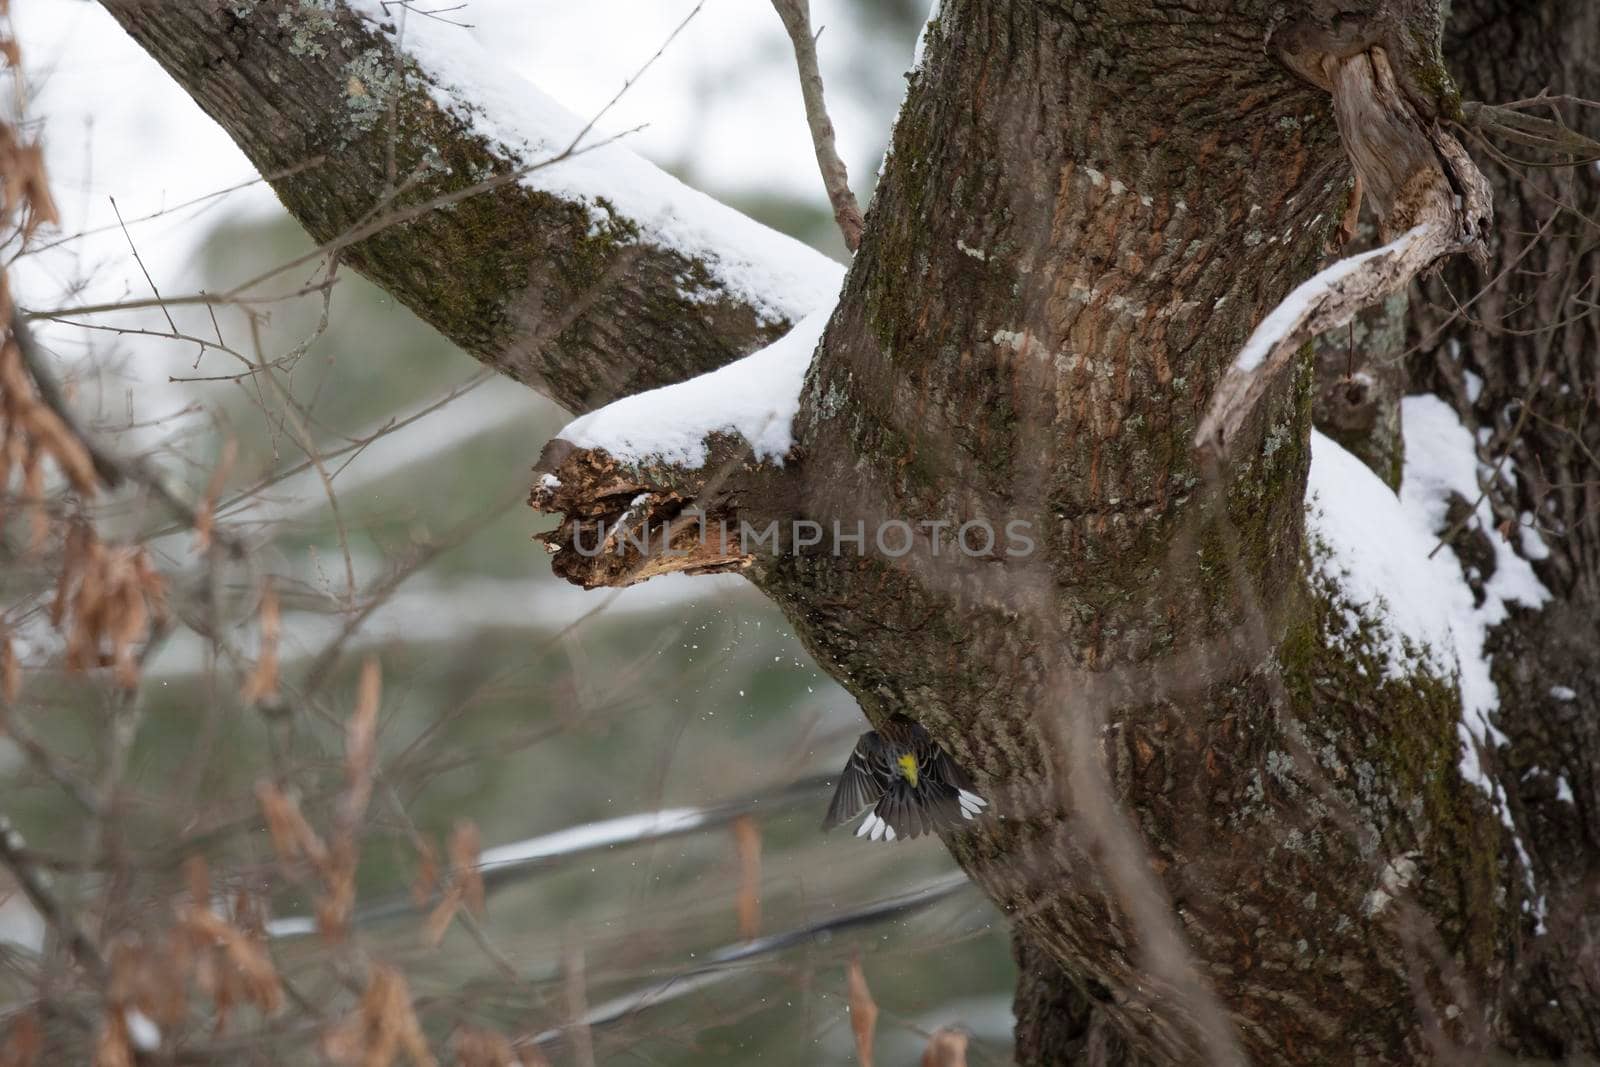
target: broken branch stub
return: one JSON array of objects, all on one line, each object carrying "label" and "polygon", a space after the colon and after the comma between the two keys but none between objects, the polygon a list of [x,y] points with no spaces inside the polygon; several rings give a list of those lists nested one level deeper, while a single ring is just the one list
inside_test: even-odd
[{"label": "broken branch stub", "polygon": [[538,509],[563,515],[559,527],[542,536],[558,575],[585,588],[627,586],[663,573],[707,573],[743,569],[755,561],[742,536],[745,522],[793,516],[796,491],[792,424],[806,372],[832,312],[831,305],[811,312],[775,343],[718,370],[669,387],[625,397],[572,422],[543,451],[529,504]]},{"label": "broken branch stub", "polygon": [[559,577],[585,588],[624,587],[667,573],[708,574],[743,570],[756,559],[745,549],[740,533],[741,516],[763,509],[753,503],[770,499],[774,485],[782,485],[786,471],[753,461],[748,443],[735,435],[716,434],[707,440],[708,460],[698,468],[662,463],[626,464],[602,448],[579,448],[560,438],[550,441],[534,470],[537,477],[528,502],[535,510],[562,515],[558,527],[537,536],[553,557],[552,568]]},{"label": "broken branch stub", "polygon": [[1492,218],[1492,196],[1487,182],[1458,141],[1433,121],[1422,116],[1400,86],[1383,47],[1373,47],[1354,55],[1285,56],[1290,68],[1302,73],[1313,64],[1323,75],[1314,82],[1331,87],[1335,114],[1346,153],[1377,214],[1383,247],[1335,263],[1296,288],[1257,327],[1217,387],[1196,435],[1195,446],[1204,454],[1222,458],[1263,395],[1307,340],[1349,322],[1361,309],[1389,297],[1448,255],[1465,251],[1481,264],[1487,259],[1482,241]]}]

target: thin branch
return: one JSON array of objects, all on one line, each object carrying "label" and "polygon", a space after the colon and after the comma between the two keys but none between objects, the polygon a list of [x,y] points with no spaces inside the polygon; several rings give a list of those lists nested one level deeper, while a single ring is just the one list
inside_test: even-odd
[{"label": "thin branch", "polygon": [[161,295],[157,286],[144,263],[121,215],[114,197],[110,197],[110,202],[133,256],[153,294],[171,330],[175,334],[179,332]]},{"label": "thin branch", "polygon": [[[200,520],[196,509],[182,500],[146,462],[120,457],[101,447],[73,416],[24,315],[13,306],[11,329],[28,372],[41,399],[64,423],[89,453],[97,474],[108,488],[114,488],[126,481],[140,486],[150,492],[183,527],[194,528]],[[213,543],[224,548],[230,557],[238,559],[245,555],[244,544],[225,531],[217,529],[213,531]]]},{"label": "thin branch", "polygon": [[23,853],[23,842],[6,817],[0,816],[0,865],[7,869],[34,908],[54,930],[73,957],[89,974],[97,984],[105,984],[109,973],[106,963],[95,944],[55,897],[39,874],[32,867]]},{"label": "thin branch", "polygon": [[[587,1028],[596,1028],[628,1019],[650,1008],[657,1007],[737,972],[741,964],[798,946],[827,940],[844,931],[913,915],[975,886],[960,872],[939,878],[909,892],[865,905],[821,921],[807,924],[765,937],[737,942],[710,953],[706,963],[598,1005],[586,1013],[581,1021]],[[549,1029],[531,1039],[536,1046],[558,1042],[567,1029]]]},{"label": "thin branch", "polygon": [[821,176],[838,225],[848,248],[853,254],[859,248],[863,227],[863,216],[849,185],[847,169],[837,151],[834,127],[826,110],[823,81],[819,69],[815,38],[810,29],[809,0],[773,0],[773,5],[784,24],[793,46],[808,124]]}]

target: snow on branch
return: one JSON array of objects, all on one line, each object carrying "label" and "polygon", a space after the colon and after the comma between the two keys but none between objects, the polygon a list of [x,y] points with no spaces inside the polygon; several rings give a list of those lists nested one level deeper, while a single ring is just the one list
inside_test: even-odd
[{"label": "snow on branch", "polygon": [[627,393],[687,379],[755,351],[838,293],[842,265],[685,185],[629,150],[626,134],[607,127],[607,109],[574,116],[485,52],[469,28],[389,0],[252,0],[236,3],[152,3],[147,0],[101,0],[105,9],[229,134],[319,245],[306,259],[335,253],[477,359],[576,412],[589,411]]},{"label": "snow on branch", "polygon": [[1197,434],[1197,447],[1223,453],[1264,394],[1305,343],[1317,335],[1348,323],[1359,311],[1404,288],[1413,278],[1451,248],[1451,234],[1442,224],[1422,222],[1382,247],[1338,261],[1301,284],[1256,327],[1213,395],[1209,411]]},{"label": "snow on branch", "polygon": [[691,380],[627,397],[570,422],[557,436],[578,448],[601,449],[626,464],[669,463],[691,470],[703,466],[708,456],[707,439],[718,433],[738,435],[748,443],[754,459],[781,464],[792,445],[791,423],[798,411],[805,372],[831,312],[831,307],[803,317],[787,335],[746,358]]},{"label": "snow on branch", "polygon": [[782,468],[793,447],[792,422],[798,411],[806,372],[833,309],[808,314],[784,337],[746,358],[688,381],[627,397],[573,421],[546,447],[529,503],[538,510],[563,514],[562,524],[543,536],[558,574],[586,587],[629,585],[666,572],[707,573],[740,569],[753,561],[743,549],[738,524],[741,508],[753,512],[784,495]]},{"label": "snow on branch", "polygon": [[[1493,212],[1489,185],[1457,141],[1433,123],[1421,118],[1400,88],[1382,47],[1347,57],[1322,57],[1321,69],[1332,89],[1336,117],[1348,156],[1379,217],[1380,234],[1388,242],[1382,247],[1339,261],[1304,282],[1261,321],[1217,387],[1196,435],[1196,448],[1223,457],[1259,401],[1309,339],[1350,322],[1358,312],[1400,290],[1447,255],[1463,251],[1483,260],[1482,239]],[[1299,55],[1291,65],[1300,70],[1308,61]]]},{"label": "snow on branch", "polygon": [[[685,184],[595,128],[602,115],[581,118],[491,57],[465,28],[437,20],[410,19],[399,46],[419,66],[435,105],[464,121],[471,130],[527,168],[522,185],[587,205],[595,227],[632,226],[640,238],[700,262],[725,290],[756,307],[768,321],[793,321],[837,292],[843,267],[824,255]],[[394,6],[378,0],[345,0],[376,28],[395,25]],[[538,164],[557,157],[561,161],[549,167]]]}]

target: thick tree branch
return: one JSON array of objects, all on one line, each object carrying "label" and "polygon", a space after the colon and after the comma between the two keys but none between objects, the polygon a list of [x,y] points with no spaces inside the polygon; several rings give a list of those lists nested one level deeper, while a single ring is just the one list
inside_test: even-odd
[{"label": "thick tree branch", "polygon": [[[340,0],[314,5],[285,0],[215,3],[102,0],[104,6],[228,133],[272,184],[286,206],[319,242],[331,242],[368,223],[501,175],[508,179],[443,209],[413,213],[354,244],[341,256],[474,356],[575,411],[587,411],[622,395],[679,381],[729,362],[780,336],[794,320],[831,297],[841,275],[837,264],[678,183],[617,144],[592,149],[551,166],[588,128],[528,85],[499,71],[458,26],[386,13],[377,0]],[[565,309],[593,304],[575,323],[561,322]],[[317,155],[327,157],[320,166],[294,169]]]}]

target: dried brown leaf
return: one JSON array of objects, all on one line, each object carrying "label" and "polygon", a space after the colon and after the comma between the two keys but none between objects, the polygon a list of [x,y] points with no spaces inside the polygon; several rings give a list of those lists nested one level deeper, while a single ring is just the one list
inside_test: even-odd
[{"label": "dried brown leaf", "polygon": [[27,205],[23,223],[23,239],[28,241],[39,227],[46,224],[59,225],[60,218],[49,187],[41,144],[35,143],[20,147],[17,153],[14,172],[6,176],[8,187],[14,182],[20,187],[22,201]]},{"label": "dried brown leaf", "polygon": [[209,867],[201,856],[192,856],[183,863],[183,873],[191,906],[197,908],[208,907],[211,896],[211,889]]},{"label": "dried brown leaf", "polygon": [[481,848],[481,836],[476,824],[469,820],[460,820],[454,825],[448,845],[448,849],[455,883],[461,887],[464,905],[475,915],[481,917],[485,911],[485,896],[479,863]]},{"label": "dried brown leaf", "polygon": [[753,818],[747,815],[734,820],[733,829],[739,861],[740,877],[737,898],[738,931],[741,938],[748,940],[759,936],[760,924],[761,840],[760,832]]},{"label": "dried brown leaf", "polygon": [[44,1046],[44,1033],[37,1014],[31,1010],[15,1017],[5,1035],[4,1041],[0,1043],[0,1067],[36,1067]]},{"label": "dried brown leaf", "polygon": [[68,427],[54,411],[35,400],[28,409],[25,418],[29,434],[62,471],[75,491],[86,497],[91,497],[98,491],[98,476],[87,447]]},{"label": "dried brown leaf", "polygon": [[419,836],[416,843],[418,852],[418,871],[412,885],[411,894],[413,902],[419,909],[427,904],[439,887],[440,874],[438,856],[435,848],[427,839]]},{"label": "dried brown leaf", "polygon": [[133,1050],[130,1044],[122,1011],[115,1008],[108,1008],[103,1018],[96,1042],[93,1059],[93,1067],[134,1067],[135,1061]]},{"label": "dried brown leaf", "polygon": [[21,667],[10,632],[0,631],[0,700],[7,705],[15,705],[20,694],[21,682]]},{"label": "dried brown leaf", "polygon": [[240,696],[246,703],[257,704],[275,701],[279,693],[279,645],[281,621],[279,602],[275,589],[269,581],[263,587],[258,616],[260,632],[260,649],[255,668],[246,680]]},{"label": "dried brown leaf", "polygon": [[325,941],[340,941],[347,934],[348,921],[355,901],[355,879],[358,854],[356,835],[371,797],[376,759],[376,731],[378,710],[381,700],[381,676],[377,660],[370,658],[364,662],[358,686],[356,706],[347,725],[345,743],[346,787],[340,799],[327,860],[321,871],[326,891],[316,907],[319,929]]},{"label": "dried brown leaf", "polygon": [[509,1040],[503,1035],[492,1031],[467,1029],[457,1030],[452,1040],[453,1050],[457,1067],[519,1067],[520,1061]]},{"label": "dried brown leaf", "polygon": [[879,1010],[870,993],[858,956],[851,961],[848,970],[848,1005],[852,1030],[855,1038],[858,1063],[863,1067],[873,1067],[873,1047],[876,1023]]},{"label": "dried brown leaf", "polygon": [[964,1031],[946,1028],[941,1028],[932,1034],[921,1061],[921,1067],[967,1067],[967,1049],[969,1042],[969,1037]]},{"label": "dried brown leaf", "polygon": [[377,659],[368,658],[363,664],[358,686],[356,706],[347,725],[345,747],[345,759],[347,787],[343,803],[343,819],[353,827],[365,810],[370,797],[376,750],[376,725],[381,696],[381,673]]},{"label": "dried brown leaf", "polygon": [[211,547],[216,504],[237,456],[237,441],[230,437],[225,443],[218,463],[212,474],[201,500],[196,509],[193,527],[195,535],[195,551],[203,553]]},{"label": "dried brown leaf", "polygon": [[369,970],[368,985],[356,1010],[326,1034],[322,1043],[324,1054],[336,1063],[375,1067],[389,1067],[403,1052],[415,1067],[436,1067],[436,1061],[428,1048],[412,1006],[410,992],[402,974],[391,968],[375,964]]},{"label": "dried brown leaf", "polygon": [[184,923],[194,936],[196,945],[219,948],[227,968],[218,968],[213,982],[219,1009],[225,1006],[216,992],[235,989],[265,1014],[273,1014],[281,1008],[283,1001],[281,980],[262,943],[249,936],[207,908],[191,908],[184,914]]},{"label": "dried brown leaf", "polygon": [[473,914],[481,916],[485,911],[484,890],[478,865],[481,848],[479,830],[469,819],[455,823],[447,848],[450,861],[450,875],[439,902],[431,912],[424,928],[425,944],[437,946],[460,908],[465,907]]},{"label": "dried brown leaf", "polygon": [[462,902],[460,887],[452,882],[445,890],[438,904],[432,909],[424,926],[423,937],[424,943],[431,947],[437,947],[441,942]]},{"label": "dried brown leaf", "polygon": [[255,791],[277,854],[287,864],[303,856],[321,871],[328,863],[328,850],[300,811],[297,801],[270,781],[260,780]]}]

